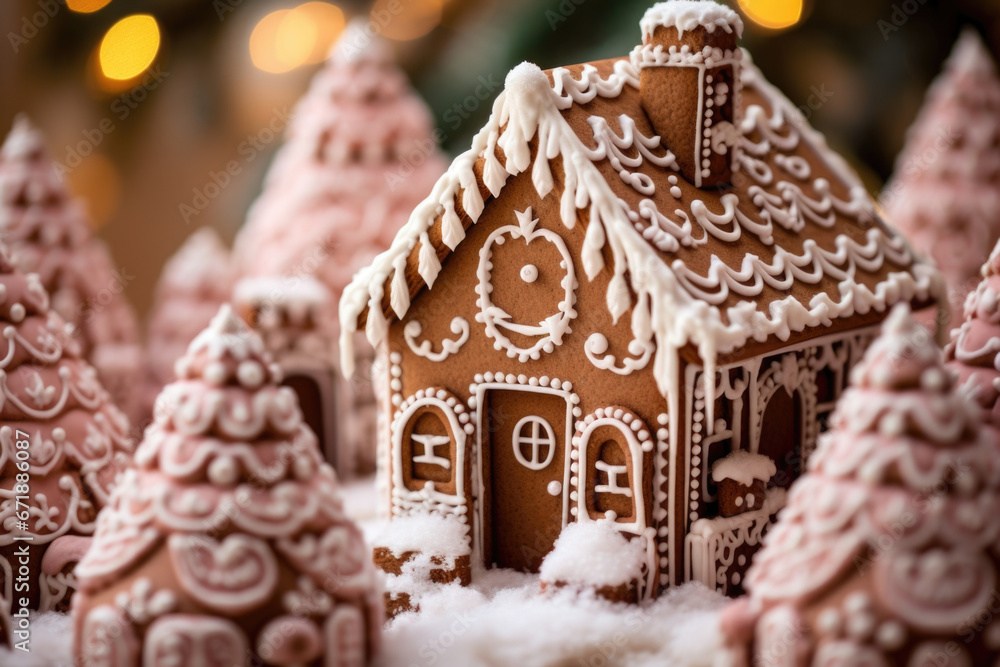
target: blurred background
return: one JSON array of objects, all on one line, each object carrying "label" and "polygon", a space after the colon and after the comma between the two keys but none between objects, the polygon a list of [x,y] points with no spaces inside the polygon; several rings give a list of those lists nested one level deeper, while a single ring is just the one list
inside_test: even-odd
[{"label": "blurred background", "polygon": [[[0,5],[0,127],[5,135],[16,113],[26,111],[43,130],[74,191],[86,200],[97,232],[108,242],[127,283],[125,292],[140,314],[145,314],[162,264],[197,226],[212,225],[229,241],[242,222],[280,138],[280,130],[334,40],[351,17],[369,17],[396,49],[399,61],[431,109],[450,156],[462,151],[484,122],[508,69],[525,59],[546,68],[627,54],[639,40],[638,20],[653,0],[272,0],[4,0]],[[746,22],[744,42],[763,71],[858,169],[874,194],[881,188],[927,87],[965,24],[978,28],[995,54],[1000,46],[1000,0],[729,0]],[[211,188],[212,179],[233,159],[242,162],[240,173]]]}]

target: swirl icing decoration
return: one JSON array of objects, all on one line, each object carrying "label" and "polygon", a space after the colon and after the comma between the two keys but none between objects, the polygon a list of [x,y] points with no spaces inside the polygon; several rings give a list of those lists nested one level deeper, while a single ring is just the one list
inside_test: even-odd
[{"label": "swirl icing decoration", "polygon": [[130,460],[133,449],[128,418],[114,406],[91,366],[81,357],[80,347],[64,321],[50,309],[50,299],[38,275],[18,272],[7,246],[0,244],[0,455],[0,575],[8,584],[0,593],[0,644],[10,642],[12,602],[10,572],[17,572],[18,548],[28,545],[29,560],[40,565],[42,570],[31,575],[29,585],[31,607],[40,610],[64,609],[76,587],[72,571],[94,531],[96,514],[109,500],[111,490]]},{"label": "swirl icing decoration", "polygon": [[753,664],[775,650],[784,638],[764,630],[764,623],[782,608],[786,623],[799,628],[795,650],[781,646],[797,659],[790,664],[848,664],[925,664],[912,659],[927,642],[953,643],[958,649],[960,664],[994,664],[1000,655],[999,625],[974,634],[963,631],[990,604],[1000,562],[997,546],[1000,535],[1000,460],[994,434],[984,424],[981,410],[948,370],[930,332],[913,320],[905,306],[896,306],[862,362],[852,371],[851,382],[832,417],[833,429],[823,437],[810,462],[809,472],[792,485],[787,505],[747,573],[745,585],[751,596],[735,603],[723,613],[722,629],[733,664]]},{"label": "swirl icing decoration", "polygon": [[[365,646],[362,657],[370,660],[382,619],[382,602],[360,530],[345,516],[335,473],[321,458],[316,437],[304,422],[293,390],[279,386],[282,376],[261,339],[225,305],[207,328],[195,338],[175,365],[176,380],[164,388],[156,403],[154,421],[136,450],[134,466],[127,471],[98,520],[93,547],[79,565],[75,658],[83,665],[97,659],[100,643],[92,636],[112,613],[107,600],[123,605],[127,628],[122,636],[142,639],[116,643],[123,664],[149,665],[242,663],[246,649],[272,651],[275,634],[287,626],[297,638],[281,648],[279,664],[309,664],[340,644]],[[331,619],[347,610],[362,623],[341,626],[341,634],[325,647],[320,640]],[[136,603],[137,591],[151,603]]]},{"label": "swirl icing decoration", "polygon": [[140,375],[141,353],[136,316],[122,293],[130,278],[125,270],[117,270],[105,244],[94,237],[82,202],[73,198],[61,175],[57,171],[43,135],[23,114],[17,118],[0,151],[0,239],[9,245],[15,265],[24,272],[37,274],[39,282],[51,296],[51,309],[74,327],[74,333],[81,346],[81,353],[97,370],[101,380],[118,406],[132,417]]},{"label": "swirl icing decoration", "polygon": [[988,413],[988,422],[993,429],[1000,429],[1000,345],[1000,243],[998,243],[981,271],[982,280],[967,297],[964,306],[964,322],[951,332],[951,340],[945,350],[948,366],[958,373],[960,379],[973,394],[980,405]]}]

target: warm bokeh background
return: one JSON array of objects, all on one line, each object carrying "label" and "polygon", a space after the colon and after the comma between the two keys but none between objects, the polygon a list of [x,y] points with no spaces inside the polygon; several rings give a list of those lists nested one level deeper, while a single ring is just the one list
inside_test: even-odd
[{"label": "warm bokeh background", "polygon": [[[46,131],[56,160],[65,165],[73,189],[87,200],[95,223],[128,280],[126,293],[141,314],[146,311],[162,263],[198,225],[213,225],[229,240],[241,223],[278,141],[268,127],[280,127],[334,38],[351,17],[370,17],[396,48],[401,62],[430,106],[451,155],[463,151],[484,120],[507,70],[524,59],[549,67],[626,54],[639,39],[638,20],[653,0],[329,0],[2,0],[0,8],[0,127],[5,134],[15,114],[24,110]],[[1000,0],[730,0],[748,20],[744,42],[765,74],[797,104],[804,105],[814,124],[853,162],[875,193],[885,180],[926,89],[964,24],[975,25],[996,53],[1000,43]],[[240,173],[228,179],[219,175],[229,161],[239,161]]]}]

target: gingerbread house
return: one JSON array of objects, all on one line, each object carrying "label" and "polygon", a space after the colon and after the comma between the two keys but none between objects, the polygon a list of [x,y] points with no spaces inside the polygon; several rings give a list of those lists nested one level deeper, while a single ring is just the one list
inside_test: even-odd
[{"label": "gingerbread house", "polygon": [[[237,290],[240,311],[250,317],[255,310],[278,312],[282,320],[294,315],[286,310],[302,304],[302,297],[318,293],[309,283],[316,280],[334,303],[355,272],[389,244],[414,207],[445,169],[428,109],[411,88],[387,44],[369,33],[366,22],[350,24],[294,112],[287,138],[268,173],[263,192],[251,209],[233,247],[239,277],[250,282]],[[307,419],[341,477],[374,471],[375,403],[368,371],[345,383],[336,368],[338,330],[335,306],[322,307],[314,326],[304,330],[310,337],[327,336],[332,342],[319,353],[298,353],[289,358],[287,350],[271,349],[284,368],[286,381],[296,388],[304,407],[318,402],[319,409],[307,410]],[[269,340],[277,340],[271,333],[259,330]],[[370,354],[363,365],[370,366]]]},{"label": "gingerbread house", "polygon": [[905,241],[883,223],[856,175],[781,93],[768,83],[736,43],[743,27],[737,13],[716,3],[673,0],[653,6],[641,21],[642,41],[628,56],[545,71],[527,62],[511,70],[488,123],[413,213],[390,247],[348,285],[340,302],[342,366],[351,370],[353,332],[363,330],[385,365],[381,411],[390,416],[378,462],[388,487],[382,499],[394,518],[430,511],[469,525],[474,560],[485,565],[534,571],[570,522],[607,518],[628,538],[641,540],[646,554],[639,596],[650,599],[670,585],[695,578],[735,594],[749,559],[811,451],[852,367],[893,303],[930,304],[941,290],[936,270],[915,260]]}]

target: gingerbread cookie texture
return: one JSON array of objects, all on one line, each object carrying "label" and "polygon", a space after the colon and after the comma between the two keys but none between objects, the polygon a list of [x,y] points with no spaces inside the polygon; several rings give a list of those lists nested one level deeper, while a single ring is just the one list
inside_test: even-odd
[{"label": "gingerbread cookie texture", "polygon": [[888,220],[909,239],[915,250],[932,258],[947,281],[949,313],[942,313],[941,323],[946,331],[961,324],[964,298],[978,283],[977,268],[986,261],[989,251],[1000,239],[1000,128],[1000,80],[993,57],[976,31],[970,27],[962,34],[944,68],[927,93],[923,107],[907,134],[905,145],[896,162],[895,173],[880,197]]},{"label": "gingerbread cookie texture", "polygon": [[824,437],[810,464],[809,472],[792,485],[788,502],[745,577],[749,596],[732,604],[720,617],[729,665],[772,664],[779,654],[786,665],[993,665],[1000,655],[1000,628],[991,612],[1000,556],[996,547],[1000,529],[997,508],[1000,474],[995,436],[983,428],[983,414],[966,392],[958,391],[938,349],[924,327],[914,322],[905,306],[898,306],[852,375],[851,385],[838,406],[833,430]]},{"label": "gingerbread cookie texture", "polygon": [[[380,499],[393,520],[431,511],[471,527],[474,578],[479,565],[537,572],[567,525],[590,520],[608,521],[628,542],[638,542],[645,557],[635,596],[643,601],[689,579],[737,595],[751,558],[806,463],[852,368],[895,303],[930,304],[941,294],[942,280],[933,268],[916,260],[905,241],[883,223],[856,175],[738,47],[739,18],[725,7],[711,3],[664,2],[651,8],[641,26],[642,41],[629,56],[547,71],[525,62],[510,72],[488,123],[414,211],[387,250],[359,273],[340,298],[342,368],[352,371],[354,340],[361,332],[388,362],[375,379],[385,422],[378,462],[386,488]],[[748,454],[736,471],[713,477],[715,463],[739,451]]]},{"label": "gingerbread cookie texture", "polygon": [[23,114],[17,118],[0,151],[0,240],[8,244],[20,270],[37,274],[51,298],[52,309],[73,326],[84,356],[98,371],[101,381],[121,409],[131,416],[136,415],[141,376],[142,356],[135,315],[122,293],[130,279],[127,269],[117,269],[104,243],[93,236],[82,203],[71,196],[61,176],[56,170],[42,134]]},{"label": "gingerbread cookie texture", "polygon": [[232,295],[234,273],[229,252],[215,230],[209,227],[203,227],[192,234],[166,263],[157,284],[155,298],[147,329],[147,342],[146,351],[147,371],[143,397],[143,422],[151,418],[155,399],[165,385],[175,379],[174,366],[192,340],[209,324],[221,305],[229,301]]},{"label": "gingerbread cookie texture", "polygon": [[466,586],[471,583],[471,538],[468,525],[452,517],[426,513],[415,513],[384,525],[371,537],[374,564],[386,575],[385,601],[387,616],[391,618],[405,611],[420,611],[420,598],[434,591],[436,586],[457,582]]},{"label": "gingerbread cookie texture", "polygon": [[314,434],[305,426],[293,390],[279,386],[280,373],[257,336],[224,305],[207,329],[197,336],[177,364],[177,381],[166,386],[157,401],[155,420],[137,449],[134,462],[98,520],[94,547],[79,565],[80,597],[74,601],[75,657],[80,664],[107,664],[152,667],[171,665],[365,665],[378,650],[383,613],[381,595],[360,530],[345,516],[335,474],[322,460]]},{"label": "gingerbread cookie texture", "polygon": [[14,635],[12,612],[26,608],[43,611],[66,611],[78,583],[73,568],[90,546],[98,511],[108,503],[112,487],[130,461],[133,447],[128,419],[112,403],[93,368],[81,357],[78,343],[70,334],[70,328],[50,307],[49,298],[38,275],[18,272],[6,245],[0,245],[0,483],[0,644],[13,644],[28,637]]},{"label": "gingerbread cookie texture", "polygon": [[1000,433],[1000,360],[1000,243],[998,243],[981,270],[982,280],[973,292],[969,294],[964,305],[964,322],[951,332],[951,340],[945,350],[948,367],[958,374],[959,380],[967,387],[986,414],[988,428]]},{"label": "gingerbread cookie texture", "polygon": [[[329,304],[317,311],[316,327],[307,334],[328,336],[331,342],[321,347],[310,362],[300,353],[285,367],[285,355],[273,350],[304,405],[319,401],[324,422],[309,421],[320,438],[321,447],[342,478],[375,471],[376,397],[369,376],[375,355],[368,353],[362,361],[365,371],[352,382],[345,382],[337,369],[339,329],[335,304],[354,273],[384,249],[445,168],[429,111],[396,63],[391,48],[362,21],[350,24],[294,112],[285,143],[278,151],[260,194],[235,241],[234,254],[241,279],[289,279],[287,287],[274,292],[274,304],[243,304],[246,308],[281,309],[313,279],[329,293]],[[259,283],[250,287],[255,302],[261,293]]]}]

